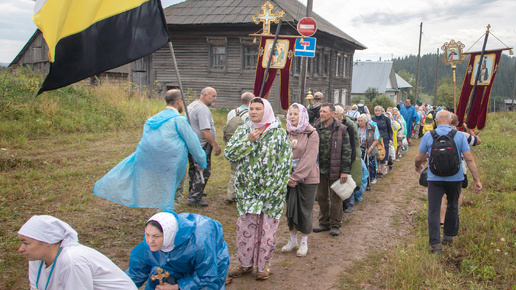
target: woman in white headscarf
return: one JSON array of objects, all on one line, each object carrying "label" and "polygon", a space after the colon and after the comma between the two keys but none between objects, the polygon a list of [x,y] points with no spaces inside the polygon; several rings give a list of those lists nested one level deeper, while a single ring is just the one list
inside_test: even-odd
[{"label": "woman in white headscarf", "polygon": [[[162,212],[150,217],[145,226],[145,239],[132,250],[129,265],[129,269],[125,271],[139,288],[147,281],[145,289],[169,290],[174,289],[224,289],[224,284],[227,274],[229,263],[229,256],[227,246],[223,238],[223,232],[221,224],[217,221],[201,215],[188,213],[177,214],[173,212]],[[169,274],[162,285],[158,285],[160,279],[152,281],[152,276],[158,274],[158,268],[162,269],[164,274]]]},{"label": "woman in white headscarf", "polygon": [[292,147],[285,131],[281,126],[281,122],[274,115],[271,105],[266,99],[255,98],[250,101],[249,108],[250,121],[238,128],[224,150],[224,155],[230,162],[238,164],[235,179],[235,186],[238,215],[236,231],[238,265],[234,265],[229,272],[229,276],[235,278],[251,272],[256,265],[257,269],[256,280],[265,280],[269,278],[269,261],[272,257],[276,246],[276,233],[283,210],[292,163]]},{"label": "woman in white headscarf", "polygon": [[72,289],[77,290],[81,289],[88,290],[115,289],[119,290],[132,289],[137,290],[136,286],[126,274],[107,257],[95,250],[78,243],[77,232],[66,223],[54,217],[46,215],[36,216],[30,218],[21,228],[18,232],[18,237],[21,242],[19,250],[29,261],[29,277],[31,289]]},{"label": "woman in white headscarf", "polygon": [[[287,196],[287,210],[286,215],[290,233],[290,238],[288,242],[281,250],[283,252],[290,252],[297,248],[297,256],[301,257],[307,255],[308,247],[307,242],[308,236],[312,231],[313,208],[318,183],[319,185],[319,167],[317,162],[317,158],[319,150],[319,137],[317,131],[309,123],[309,116],[306,108],[302,104],[293,103],[290,107],[287,113],[287,128],[288,136],[291,142],[293,153],[293,160],[292,173],[289,178]],[[297,234],[299,230],[302,234],[301,242],[298,247]]]}]

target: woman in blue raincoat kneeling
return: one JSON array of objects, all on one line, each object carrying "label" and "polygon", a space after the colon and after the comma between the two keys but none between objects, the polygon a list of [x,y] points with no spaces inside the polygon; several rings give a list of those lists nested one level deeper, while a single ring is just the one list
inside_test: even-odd
[{"label": "woman in blue raincoat kneeling", "polygon": [[[223,238],[223,229],[219,222],[205,216],[188,213],[177,214],[165,211],[152,216],[145,225],[145,239],[131,251],[129,266],[125,273],[133,280],[137,287],[141,287],[146,280],[147,282],[145,289],[157,289],[161,290],[172,289],[224,289],[224,284],[230,263],[227,245]],[[158,286],[159,280],[151,281],[151,276],[156,275],[158,268],[162,269],[164,274],[169,273],[169,278],[163,278],[164,284]]]}]

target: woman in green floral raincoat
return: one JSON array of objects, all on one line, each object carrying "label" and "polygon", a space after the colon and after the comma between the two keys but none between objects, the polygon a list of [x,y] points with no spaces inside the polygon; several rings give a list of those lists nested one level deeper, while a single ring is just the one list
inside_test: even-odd
[{"label": "woman in green floral raincoat", "polygon": [[237,208],[239,216],[236,227],[237,253],[240,265],[232,267],[229,271],[229,277],[239,277],[252,271],[254,266],[258,266],[256,280],[266,280],[269,276],[269,261],[274,253],[276,242],[276,233],[286,197],[287,185],[290,175],[292,159],[292,152],[291,145],[285,130],[281,128],[281,122],[275,118],[272,108],[267,100],[260,98],[253,98],[249,105],[249,113],[250,121],[238,128],[224,150],[225,157],[231,162],[237,162],[235,185],[237,201]]}]

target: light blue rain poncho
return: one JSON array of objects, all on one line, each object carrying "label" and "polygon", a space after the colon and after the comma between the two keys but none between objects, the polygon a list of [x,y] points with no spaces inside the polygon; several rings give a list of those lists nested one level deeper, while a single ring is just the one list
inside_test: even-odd
[{"label": "light blue rain poncho", "polygon": [[173,278],[166,278],[168,282],[175,280],[180,289],[225,289],[225,282],[230,262],[227,245],[223,238],[223,229],[219,222],[201,215],[188,213],[177,214],[172,212],[161,212],[148,219],[157,221],[163,228],[164,242],[162,248],[155,252],[151,251],[145,239],[131,251],[129,267],[125,272],[139,288],[147,281],[145,290],[155,289],[158,281],[150,281],[150,276],[156,274],[158,267],[169,273]]},{"label": "light blue rain poncho", "polygon": [[188,152],[192,155],[201,168],[206,168],[207,164],[205,151],[201,147],[199,139],[192,129],[185,117],[172,110],[165,110],[150,118],[146,121],[141,139],[134,153],[123,160],[94,185],[94,194],[114,202],[131,207],[158,208],[170,210],[174,209],[175,192],[185,173],[187,164]]}]

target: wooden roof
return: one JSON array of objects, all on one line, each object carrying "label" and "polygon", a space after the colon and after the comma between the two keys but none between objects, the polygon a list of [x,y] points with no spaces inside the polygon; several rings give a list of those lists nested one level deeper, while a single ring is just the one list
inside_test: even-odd
[{"label": "wooden roof", "polygon": [[[170,6],[164,9],[167,24],[172,25],[197,25],[220,24],[254,24],[251,17],[256,13],[262,11],[261,6],[267,1],[247,0],[189,0]],[[273,12],[282,10],[286,12],[283,21],[292,22],[295,27],[298,21],[306,16],[306,6],[296,0],[269,0],[274,7]],[[313,12],[311,17],[316,20],[318,28],[317,33],[322,32],[341,38],[351,43],[357,49],[367,49],[364,45],[357,41],[323,18]],[[256,29],[259,30],[258,24]]]}]

